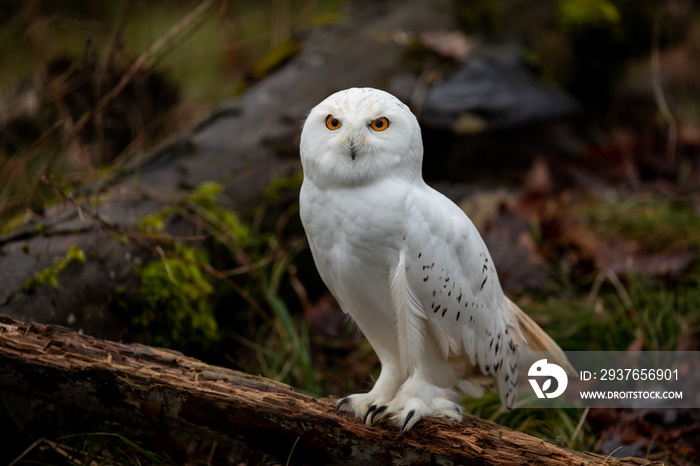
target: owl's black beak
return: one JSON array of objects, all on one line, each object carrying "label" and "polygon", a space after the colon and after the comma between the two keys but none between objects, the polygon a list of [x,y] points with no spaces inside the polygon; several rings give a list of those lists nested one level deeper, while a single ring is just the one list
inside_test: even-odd
[{"label": "owl's black beak", "polygon": [[354,161],[357,155],[356,147],[355,146],[354,142],[350,142],[350,152],[352,160]]}]

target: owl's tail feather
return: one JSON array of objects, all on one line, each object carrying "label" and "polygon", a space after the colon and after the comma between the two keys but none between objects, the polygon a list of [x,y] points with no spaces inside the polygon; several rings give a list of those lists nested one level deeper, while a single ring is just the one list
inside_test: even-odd
[{"label": "owl's tail feather", "polygon": [[521,341],[519,342],[524,353],[519,359],[520,367],[526,370],[537,359],[535,355],[527,356],[530,351],[544,351],[549,352],[552,360],[550,362],[554,363],[562,367],[570,376],[576,376],[577,372],[568,360],[565,354],[554,340],[536,323],[514,303],[508,299],[509,304],[515,318],[515,322],[520,331]]}]

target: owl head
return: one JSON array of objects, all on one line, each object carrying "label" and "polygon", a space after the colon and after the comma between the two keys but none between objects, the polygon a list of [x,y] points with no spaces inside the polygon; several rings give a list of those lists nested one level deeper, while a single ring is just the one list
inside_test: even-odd
[{"label": "owl head", "polygon": [[407,106],[389,93],[371,88],[350,88],[331,95],[311,110],[303,126],[300,149],[304,176],[311,179],[318,186],[337,186],[349,187],[365,185],[386,177],[396,176],[412,180],[421,177],[423,149],[419,124]]}]

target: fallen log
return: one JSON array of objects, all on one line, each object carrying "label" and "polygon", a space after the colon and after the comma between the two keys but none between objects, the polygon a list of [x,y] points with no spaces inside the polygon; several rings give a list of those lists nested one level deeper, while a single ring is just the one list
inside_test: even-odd
[{"label": "fallen log", "polygon": [[611,458],[591,453],[573,451],[468,415],[461,425],[430,419],[404,434],[386,425],[367,427],[352,418],[334,413],[336,399],[317,399],[297,393],[290,386],[261,377],[207,364],[171,350],[98,339],[58,326],[19,322],[8,316],[0,316],[0,390],[48,400],[59,405],[72,406],[101,414],[122,423],[139,426],[152,425],[224,441],[244,442],[249,448],[282,458],[291,458],[294,464],[444,464],[641,465],[649,462],[636,458]]}]

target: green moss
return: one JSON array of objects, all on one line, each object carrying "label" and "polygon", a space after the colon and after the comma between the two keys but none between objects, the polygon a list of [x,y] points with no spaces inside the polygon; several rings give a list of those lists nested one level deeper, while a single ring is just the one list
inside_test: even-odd
[{"label": "green moss", "polygon": [[2,222],[3,226],[0,229],[0,235],[8,233],[13,231],[24,224],[26,220],[25,219],[26,215],[24,213],[20,213],[15,215],[8,219]]},{"label": "green moss", "polygon": [[[207,351],[223,339],[220,327],[231,326],[230,333],[245,334],[254,344],[259,365],[254,370],[268,377],[285,381],[311,393],[320,394],[320,387],[311,358],[307,329],[293,317],[281,295],[280,285],[294,257],[305,244],[298,241],[287,247],[281,245],[275,235],[259,229],[257,222],[247,223],[237,213],[222,204],[222,184],[208,181],[200,185],[175,206],[167,207],[140,220],[139,226],[141,230],[163,232],[174,215],[196,221],[202,229],[204,241],[193,246],[174,236],[159,242],[161,257],[136,269],[139,286],[135,299],[121,303],[145,343],[180,349],[189,353]],[[301,178],[293,177],[273,184],[268,195],[273,198],[282,190],[299,185]],[[216,314],[216,310],[225,305],[227,309],[225,317],[223,313]],[[233,317],[228,309],[233,304],[238,309]],[[249,327],[245,330],[239,330],[244,325]]]},{"label": "green moss", "polygon": [[169,206],[166,206],[158,212],[142,217],[139,221],[137,225],[138,228],[147,232],[159,231],[163,231],[165,226],[165,220],[172,216],[174,212],[173,208]]},{"label": "green moss", "polygon": [[129,241],[128,237],[122,234],[121,234],[114,232],[109,232],[108,235],[109,238],[122,244],[127,244]]},{"label": "green moss", "polygon": [[620,11],[614,3],[608,0],[559,0],[558,5],[558,19],[560,24],[564,29],[569,30],[585,27],[614,26],[620,24]]},{"label": "green moss", "polygon": [[84,252],[77,245],[71,245],[65,256],[54,258],[53,265],[46,268],[36,273],[33,277],[23,284],[22,289],[25,293],[34,292],[38,286],[50,286],[54,288],[59,288],[58,273],[67,267],[71,263],[75,261],[85,264],[86,260]]},{"label": "green moss", "polygon": [[338,23],[342,21],[345,17],[343,14],[337,11],[328,11],[330,12],[320,13],[310,18],[307,22],[308,25],[316,27],[325,26],[330,26]]},{"label": "green moss", "polygon": [[175,242],[175,257],[167,257],[145,264],[134,271],[140,283],[132,309],[132,323],[149,341],[156,345],[170,347],[184,347],[194,342],[205,342],[205,347],[219,339],[216,321],[211,301],[214,290],[210,277],[205,275],[198,263],[205,263],[208,259],[204,252],[187,246],[179,242]]},{"label": "green moss", "polygon": [[235,212],[222,206],[218,200],[223,189],[223,185],[215,182],[205,182],[200,185],[186,200],[199,208],[197,212],[206,223],[209,230],[214,234],[215,240],[233,251],[239,247],[246,248],[259,244],[262,238],[258,235],[253,235],[249,226],[245,224]]},{"label": "green moss", "polygon": [[[174,237],[160,243],[159,247],[165,252],[158,259],[136,268],[134,272],[139,281],[139,288],[133,301],[124,304],[133,326],[143,340],[153,345],[188,350],[194,347],[200,350],[208,348],[219,340],[218,325],[215,317],[213,300],[214,290],[213,279],[203,268],[210,258],[203,249],[187,245],[185,242]],[[167,223],[176,213],[179,206],[166,206],[156,212],[142,217],[136,225],[139,230],[146,233],[159,233],[165,231]],[[201,198],[211,198],[219,189],[214,185],[201,187]],[[122,241],[126,237],[116,236],[117,240]]]}]

